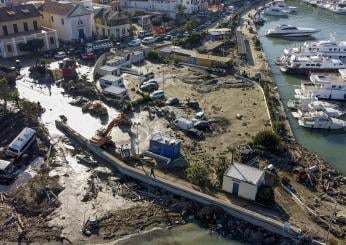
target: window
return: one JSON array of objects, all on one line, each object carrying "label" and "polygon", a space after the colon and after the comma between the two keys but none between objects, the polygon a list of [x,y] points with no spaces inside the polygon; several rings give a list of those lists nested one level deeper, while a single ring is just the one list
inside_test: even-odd
[{"label": "window", "polygon": [[54,44],[55,43],[54,38],[55,37],[50,37],[50,44]]},{"label": "window", "polygon": [[83,25],[83,21],[82,20],[78,20],[77,24],[79,25]]},{"label": "window", "polygon": [[122,34],[125,35],[125,28],[122,29]]},{"label": "window", "polygon": [[5,25],[1,28],[3,28],[3,31],[4,35],[8,35],[8,30],[6,25]]},{"label": "window", "polygon": [[38,30],[38,25],[36,20],[33,21],[34,30]]},{"label": "window", "polygon": [[108,29],[108,36],[110,36],[110,29]]},{"label": "window", "polygon": [[18,28],[17,24],[13,24],[13,27],[14,33],[18,33]]},{"label": "window", "polygon": [[28,32],[29,31],[28,28],[27,22],[25,22],[23,23],[24,31]]},{"label": "window", "polygon": [[64,19],[62,17],[61,20],[62,25],[64,25]]},{"label": "window", "polygon": [[54,22],[54,19],[52,15],[51,17],[51,21]]},{"label": "window", "polygon": [[7,51],[11,53],[12,51],[12,47],[9,43],[7,46]]},{"label": "window", "polygon": [[306,64],[306,66],[310,66],[310,64]]}]

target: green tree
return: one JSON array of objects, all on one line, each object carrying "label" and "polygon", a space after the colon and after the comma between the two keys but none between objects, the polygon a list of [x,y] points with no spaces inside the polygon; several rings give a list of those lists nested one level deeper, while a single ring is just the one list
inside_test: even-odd
[{"label": "green tree", "polygon": [[27,100],[21,100],[20,105],[22,113],[28,118],[34,118],[36,116],[37,112],[35,104]]},{"label": "green tree", "polygon": [[9,85],[7,80],[5,79],[1,79],[0,82],[0,99],[4,101],[3,109],[5,114],[7,111],[7,103],[11,98],[11,89]]},{"label": "green tree", "polygon": [[179,3],[176,7],[177,11],[180,15],[184,14],[184,13],[186,9],[186,7],[184,5],[180,4]]},{"label": "green tree", "polygon": [[275,203],[275,197],[273,189],[269,186],[265,186],[265,185],[260,187],[257,194],[256,199],[259,203],[261,203],[265,205],[271,205]]},{"label": "green tree", "polygon": [[219,182],[219,186],[221,186],[223,181],[223,176],[226,171],[227,170],[229,166],[229,162],[227,161],[227,157],[225,156],[221,156],[215,167],[215,171],[217,178]]},{"label": "green tree", "polygon": [[283,149],[283,143],[279,136],[274,132],[270,130],[264,130],[259,132],[253,137],[253,138],[251,143],[256,146],[260,146],[274,153],[281,153]]},{"label": "green tree", "polygon": [[208,169],[203,165],[199,163],[198,163],[191,165],[187,170],[187,176],[190,181],[194,184],[204,187],[208,184]]},{"label": "green tree", "polygon": [[188,20],[185,24],[185,29],[188,33],[190,37],[192,35],[192,31],[193,31],[194,24],[192,20]]}]

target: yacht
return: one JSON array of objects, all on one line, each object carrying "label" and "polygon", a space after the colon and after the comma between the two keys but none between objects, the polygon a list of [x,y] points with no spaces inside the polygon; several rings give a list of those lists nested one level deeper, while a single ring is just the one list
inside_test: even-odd
[{"label": "yacht", "polygon": [[346,122],[342,120],[331,117],[329,117],[326,113],[322,112],[315,112],[307,115],[305,115],[298,120],[298,124],[303,127],[309,128],[320,129],[333,129],[331,130],[344,129],[346,126]]},{"label": "yacht", "polygon": [[267,6],[264,10],[264,15],[274,16],[281,17],[287,17],[289,13],[289,11],[283,8],[275,6]]},{"label": "yacht", "polygon": [[300,56],[292,55],[289,59],[282,63],[280,69],[282,72],[294,74],[307,74],[313,72],[336,72],[340,69],[346,69],[346,64],[341,61],[342,60],[334,59],[330,59],[325,57],[317,56],[313,56],[309,57],[305,56]]},{"label": "yacht", "polygon": [[346,41],[338,41],[322,40],[324,41],[306,42],[301,46],[299,47],[289,48],[285,48],[283,52],[285,56],[297,55],[302,56],[313,56],[317,55],[336,59],[342,59],[340,60],[346,59]]},{"label": "yacht", "polygon": [[311,113],[320,112],[324,112],[327,116],[335,118],[339,117],[345,114],[341,111],[334,108],[332,108],[321,106],[316,106],[312,104],[310,104],[305,108],[299,109],[296,111],[292,112],[292,116],[295,118],[301,118],[305,116],[309,116]]},{"label": "yacht", "polygon": [[308,97],[315,97],[319,99],[327,100],[331,100],[346,101],[346,81],[341,78],[334,76],[329,75],[329,76],[321,74],[312,74],[310,77],[310,82],[302,82],[300,89],[295,89],[295,97],[300,99]]},{"label": "yacht", "polygon": [[279,25],[277,26],[273,29],[269,29],[266,34],[266,36],[273,37],[296,37],[309,36],[320,31],[321,30],[313,29],[314,28],[297,27],[289,25],[286,25],[282,24],[284,25]]}]

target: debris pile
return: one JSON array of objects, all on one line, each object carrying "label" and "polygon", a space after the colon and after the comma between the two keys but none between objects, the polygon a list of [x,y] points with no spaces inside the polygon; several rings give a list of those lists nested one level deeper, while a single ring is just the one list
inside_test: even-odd
[{"label": "debris pile", "polygon": [[85,113],[89,113],[93,116],[101,118],[107,117],[108,116],[108,112],[106,107],[105,107],[101,101],[93,101],[95,102],[90,102],[82,106],[82,112]]},{"label": "debris pile", "polygon": [[133,234],[137,232],[147,230],[164,225],[165,226],[170,226],[185,223],[179,213],[172,212],[168,209],[155,205],[150,205],[148,206],[137,206],[106,215],[99,220],[99,234],[105,239],[110,239],[124,236]]}]

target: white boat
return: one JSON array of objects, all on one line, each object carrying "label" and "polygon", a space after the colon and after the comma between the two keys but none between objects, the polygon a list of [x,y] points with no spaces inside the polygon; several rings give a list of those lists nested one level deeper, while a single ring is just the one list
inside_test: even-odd
[{"label": "white boat", "polygon": [[339,117],[345,114],[341,111],[334,108],[332,108],[321,106],[317,106],[313,104],[310,104],[306,107],[301,108],[303,109],[298,109],[298,110],[291,113],[294,118],[301,118],[305,116],[309,116],[311,113],[320,112],[324,112],[327,116],[335,118]]},{"label": "white boat", "polygon": [[315,97],[319,99],[329,100],[333,100],[346,101],[346,81],[341,76],[339,77],[330,75],[316,74],[310,74],[310,82],[302,82],[300,89],[295,89],[295,98],[308,98]]},{"label": "white boat", "polygon": [[297,27],[291,25],[287,25],[283,24],[284,25],[279,25],[272,29],[270,29],[267,31],[266,36],[275,37],[296,37],[309,36],[320,31],[321,30],[318,30],[313,28]]},{"label": "white boat", "polygon": [[282,72],[296,74],[307,74],[313,72],[336,72],[340,69],[346,69],[346,64],[341,61],[342,60],[336,59],[332,59],[320,56],[310,56],[312,57],[304,56],[299,56],[293,55],[281,65],[280,69]]},{"label": "white boat", "polygon": [[265,6],[264,12],[263,10],[264,15],[274,16],[281,17],[287,17],[289,13],[289,11],[283,8],[275,6],[267,6],[266,8]]},{"label": "white boat", "polygon": [[317,55],[331,58],[342,59],[346,59],[346,41],[338,41],[322,40],[324,41],[310,42],[305,42],[302,46],[298,47],[289,48],[285,48],[283,52],[285,56],[297,55],[302,56],[313,56]]},{"label": "white boat", "polygon": [[322,112],[315,112],[313,113],[308,114],[310,115],[305,115],[298,120],[298,124],[303,127],[309,128],[320,129],[326,129],[333,130],[342,129],[346,127],[346,122],[342,120],[331,117],[329,117],[326,113]]}]

